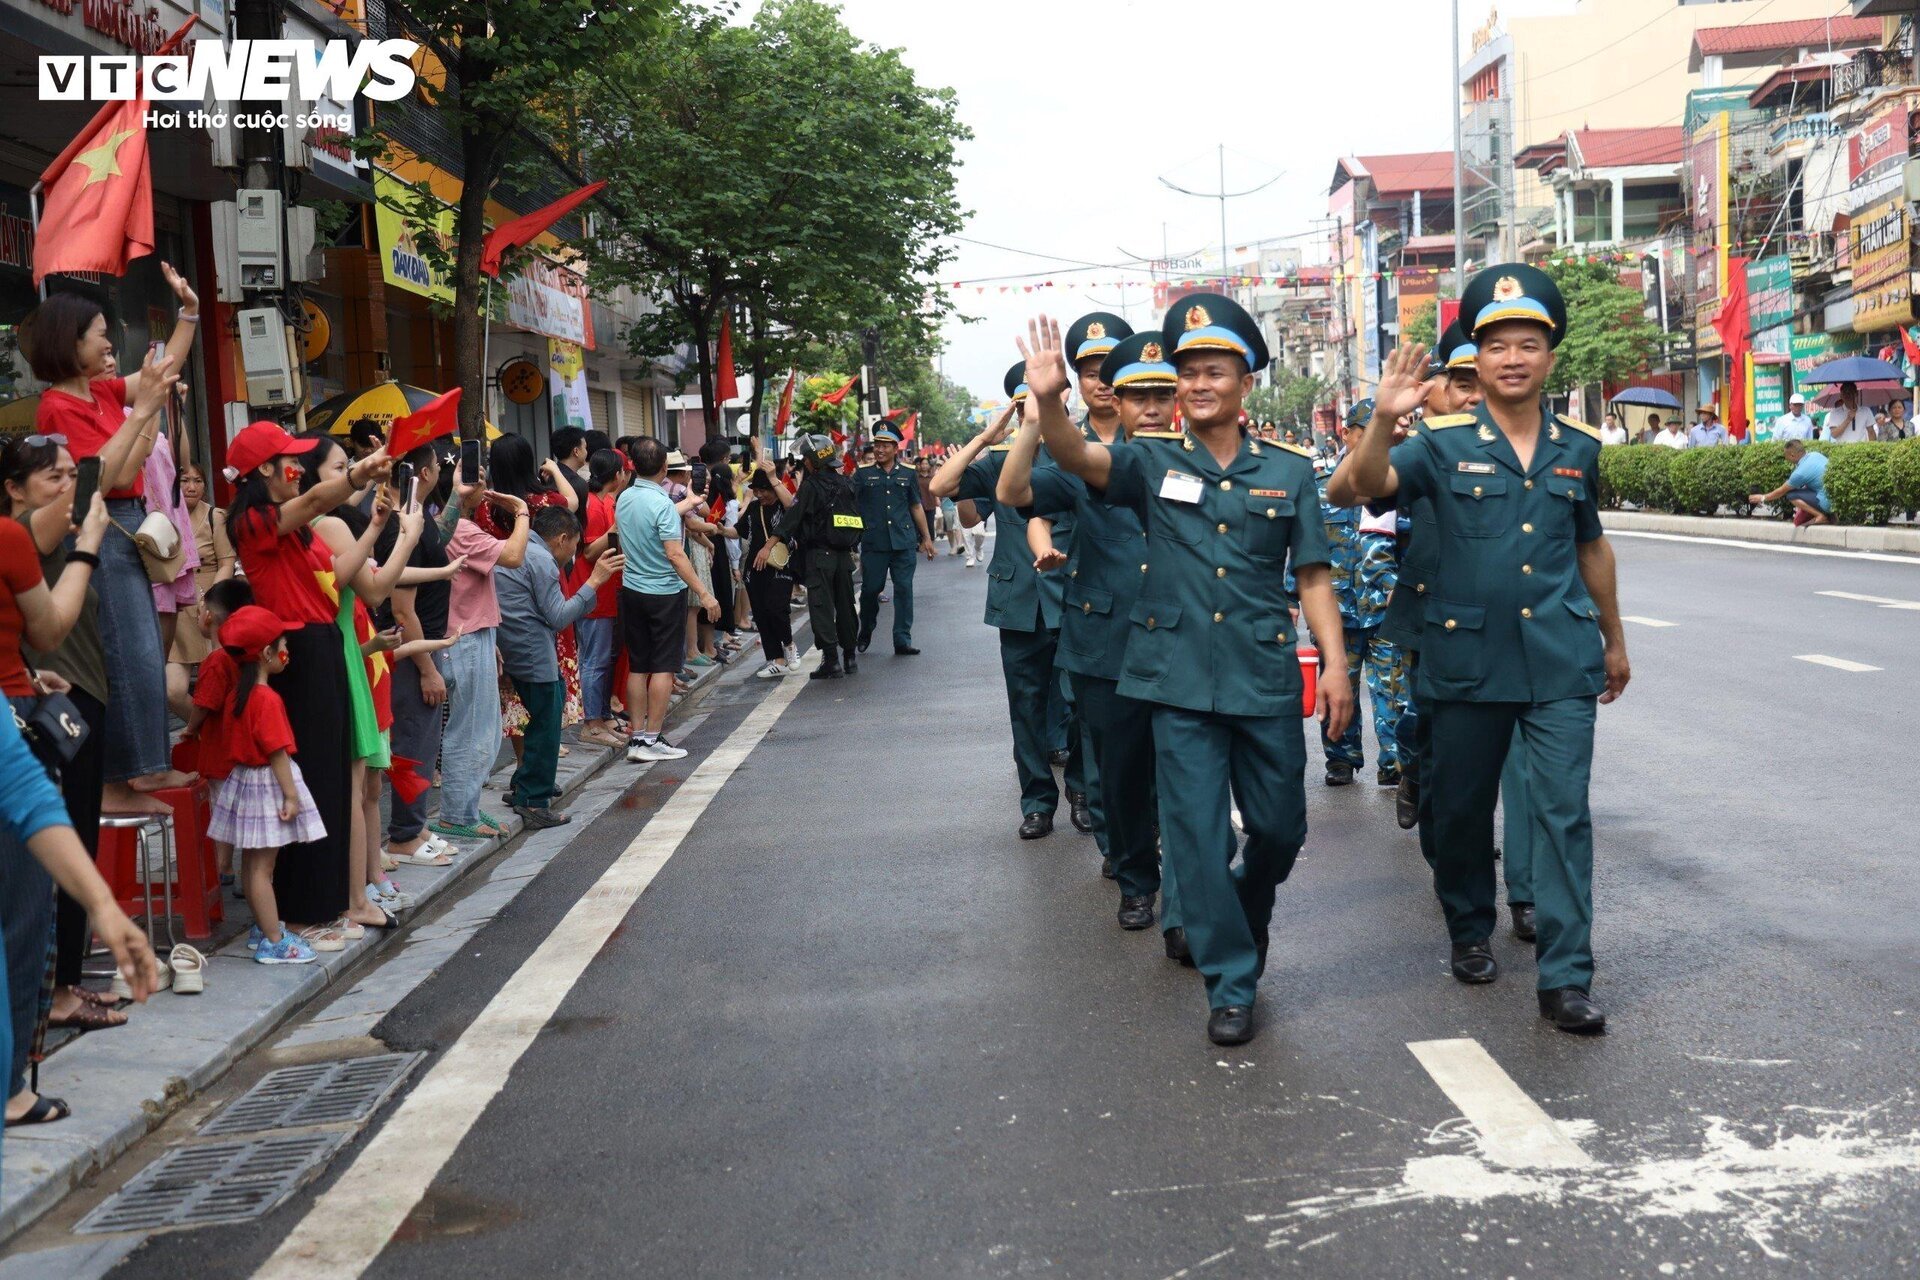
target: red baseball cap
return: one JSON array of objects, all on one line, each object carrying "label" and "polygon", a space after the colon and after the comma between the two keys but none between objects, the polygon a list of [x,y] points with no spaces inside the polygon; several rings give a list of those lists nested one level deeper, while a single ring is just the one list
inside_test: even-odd
[{"label": "red baseball cap", "polygon": [[218,636],[222,645],[237,652],[242,661],[256,659],[287,631],[286,626],[278,616],[263,607],[248,605],[234,611],[219,629]]},{"label": "red baseball cap", "polygon": [[237,434],[227,447],[227,464],[237,480],[275,457],[298,455],[312,451],[320,442],[316,439],[301,439],[293,437],[276,423],[259,421],[250,424]]}]

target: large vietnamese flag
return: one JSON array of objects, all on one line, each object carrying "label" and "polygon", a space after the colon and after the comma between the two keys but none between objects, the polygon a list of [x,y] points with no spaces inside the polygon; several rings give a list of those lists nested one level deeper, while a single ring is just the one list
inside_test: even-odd
[{"label": "large vietnamese flag", "polygon": [[718,341],[714,367],[715,399],[716,406],[723,406],[740,398],[733,355],[730,320],[730,316],[723,315],[722,326]]},{"label": "large vietnamese flag", "polygon": [[131,260],[154,253],[152,184],[144,119],[147,103],[141,97],[104,111],[53,161],[40,178],[45,194],[33,255],[33,277],[36,285],[51,273],[87,271],[122,277]]},{"label": "large vietnamese flag", "polygon": [[529,214],[501,225],[488,234],[483,241],[481,272],[497,279],[505,253],[530,243],[548,230],[552,225],[603,189],[607,183],[600,181],[583,187]]}]

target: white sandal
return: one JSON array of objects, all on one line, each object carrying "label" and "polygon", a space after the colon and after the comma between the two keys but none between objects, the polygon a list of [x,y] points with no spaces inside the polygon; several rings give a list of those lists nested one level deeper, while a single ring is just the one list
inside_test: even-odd
[{"label": "white sandal", "polygon": [[171,950],[168,961],[173,973],[172,987],[176,994],[187,995],[204,992],[205,969],[205,957],[195,948],[186,944],[178,944]]}]

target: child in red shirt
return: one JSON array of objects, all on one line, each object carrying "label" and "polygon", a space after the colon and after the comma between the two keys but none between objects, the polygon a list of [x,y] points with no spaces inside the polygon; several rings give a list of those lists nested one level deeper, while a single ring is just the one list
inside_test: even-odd
[{"label": "child in red shirt", "polygon": [[280,847],[319,839],[328,834],[292,755],[296,747],[282,698],[267,682],[286,668],[288,656],[282,620],[261,607],[247,606],[235,611],[218,633],[225,652],[236,662],[238,675],[225,707],[225,755],[232,769],[216,794],[208,835],[241,849],[244,895],[257,920],[248,942],[260,964],[303,964],[318,958],[307,942],[281,925],[273,884],[273,869]]},{"label": "child in red shirt", "polygon": [[[216,641],[199,667],[192,700],[194,708],[184,734],[196,744],[190,766],[215,787],[229,775],[233,766],[228,755],[226,710],[239,676],[239,668],[231,655],[216,642],[219,629],[236,610],[254,604],[251,588],[244,578],[229,578],[211,585],[194,620],[206,638]],[[233,885],[231,843],[214,841],[222,886]]]}]

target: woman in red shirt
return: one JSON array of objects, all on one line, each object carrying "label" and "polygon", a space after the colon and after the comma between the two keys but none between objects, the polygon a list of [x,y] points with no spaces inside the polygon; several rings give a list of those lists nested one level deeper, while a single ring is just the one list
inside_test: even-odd
[{"label": "woman in red shirt", "polygon": [[301,492],[302,458],[318,445],[314,439],[297,440],[272,423],[255,422],[238,434],[228,449],[228,463],[238,486],[227,524],[257,603],[286,622],[291,669],[273,678],[298,743],[304,776],[327,833],[276,862],[273,882],[282,918],[307,928],[302,934],[318,946],[336,950],[344,942],[325,929],[347,912],[350,902],[350,852],[354,802],[349,733],[343,731],[343,716],[350,704],[345,652],[337,622],[339,610],[338,574],[354,580],[366,569],[364,552],[336,559],[328,544],[308,527],[364,484],[390,475],[391,463],[382,449],[338,475]]},{"label": "woman in red shirt", "polygon": [[164,262],[161,267],[182,305],[165,352],[127,379],[104,377],[113,348],[102,307],[78,293],[56,293],[33,310],[21,325],[20,346],[35,376],[51,385],[40,399],[36,415],[36,434],[64,437],[75,460],[101,459],[100,491],[106,495],[108,515],[120,531],[103,542],[94,587],[100,598],[101,636],[116,683],[106,708],[104,809],[111,812],[165,812],[166,806],[148,792],[187,784],[191,778],[170,768],[165,695],[165,653],[151,586],[131,537],[147,515],[140,472],[157,436],[159,412],[175,380],[174,373],[191,350],[198,319],[198,298],[184,279]]}]

